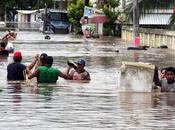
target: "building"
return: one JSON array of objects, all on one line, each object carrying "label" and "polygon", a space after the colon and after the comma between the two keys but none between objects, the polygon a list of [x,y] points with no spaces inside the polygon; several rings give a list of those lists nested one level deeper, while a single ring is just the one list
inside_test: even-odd
[{"label": "building", "polygon": [[16,21],[19,23],[31,23],[36,22],[41,19],[41,14],[44,13],[44,9],[40,9],[39,13],[40,12],[39,14],[38,11],[39,10],[17,10],[18,14],[17,12],[16,18]]},{"label": "building", "polygon": [[17,26],[16,24],[15,27],[22,30],[26,29],[29,30],[27,29],[35,30],[39,29],[41,27],[43,23],[42,18],[42,14],[44,13],[44,9],[40,9],[39,11],[37,10],[17,10],[18,13],[15,16],[15,21],[17,22]]},{"label": "building", "polygon": [[139,20],[140,27],[149,28],[168,28],[168,25],[170,21],[170,19],[173,14],[173,10],[153,10],[155,11],[148,12],[144,15],[140,17],[140,22]]}]

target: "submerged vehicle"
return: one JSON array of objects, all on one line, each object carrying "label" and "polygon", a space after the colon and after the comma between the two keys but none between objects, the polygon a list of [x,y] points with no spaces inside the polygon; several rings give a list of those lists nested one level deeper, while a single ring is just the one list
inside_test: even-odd
[{"label": "submerged vehicle", "polygon": [[69,26],[70,28],[69,19],[67,13],[67,11],[53,10],[49,10],[48,15],[48,21],[49,29],[53,31],[53,33],[69,33]]}]

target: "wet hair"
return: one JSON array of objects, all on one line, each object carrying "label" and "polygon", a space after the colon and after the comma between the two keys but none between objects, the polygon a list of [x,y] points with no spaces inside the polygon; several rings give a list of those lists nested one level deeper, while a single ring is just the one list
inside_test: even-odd
[{"label": "wet hair", "polygon": [[46,56],[47,58],[47,54],[46,53],[42,53],[40,56],[40,60],[43,64],[45,62],[44,58],[45,59]]},{"label": "wet hair", "polygon": [[45,64],[49,66],[52,66],[53,62],[53,57],[51,56],[46,56],[44,59]]},{"label": "wet hair", "polygon": [[165,73],[168,72],[173,72],[175,76],[175,69],[173,67],[169,67],[165,69]]},{"label": "wet hair", "polygon": [[17,57],[13,58],[14,62],[21,62],[22,61],[22,57]]},{"label": "wet hair", "polygon": [[1,46],[4,50],[7,44],[7,42],[3,40],[4,41],[0,41],[0,48]]},{"label": "wet hair", "polygon": [[88,19],[88,17],[86,16],[84,16],[84,19]]}]

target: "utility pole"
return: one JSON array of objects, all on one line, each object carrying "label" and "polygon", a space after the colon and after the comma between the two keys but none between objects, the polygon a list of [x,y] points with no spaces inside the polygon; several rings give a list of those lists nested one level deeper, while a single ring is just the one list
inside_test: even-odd
[{"label": "utility pole", "polygon": [[4,14],[5,24],[7,21],[7,10],[5,5],[5,16]]},{"label": "utility pole", "polygon": [[44,17],[43,28],[43,32],[44,34],[47,29],[47,23],[48,19],[47,10],[47,4],[45,2],[45,12]]},{"label": "utility pole", "polygon": [[40,0],[37,0],[37,3],[38,13],[40,13]]},{"label": "utility pole", "polygon": [[138,0],[133,0],[133,42],[134,46],[140,46],[139,30],[139,7]]}]

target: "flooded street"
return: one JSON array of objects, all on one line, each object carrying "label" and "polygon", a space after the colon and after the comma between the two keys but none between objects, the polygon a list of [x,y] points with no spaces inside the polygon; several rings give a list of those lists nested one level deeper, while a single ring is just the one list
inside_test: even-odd
[{"label": "flooded street", "polygon": [[[40,85],[38,89],[35,85],[31,86],[25,83],[15,84],[7,82],[6,77],[7,74],[6,69],[7,65],[12,62],[12,54],[7,58],[0,57],[0,89],[2,90],[0,93],[0,127],[4,130],[38,130],[47,129],[51,130],[62,129],[88,130],[93,129],[107,129],[114,130],[119,129],[126,130],[124,129],[134,130],[138,129],[155,130],[175,129],[175,94],[164,94],[156,96],[154,93],[122,93],[118,92],[118,77],[122,61],[133,61],[150,62],[160,67],[175,66],[175,51],[167,49],[150,48],[146,51],[127,51],[127,45],[123,44],[120,40],[111,41],[110,43],[103,43],[91,41],[83,44],[82,39],[73,39],[68,35],[51,35],[51,40],[44,40],[44,36],[40,33],[36,32],[19,32],[14,45],[16,51],[21,51],[23,55],[23,64],[30,64],[36,53],[37,54],[46,53],[54,57],[54,62],[53,66],[56,67],[62,71],[65,71],[67,64],[67,60],[71,60],[75,61],[80,58],[84,58],[87,62],[86,68],[89,72],[91,76],[91,81],[88,83],[80,83],[69,81],[59,78],[56,85]],[[0,38],[4,33],[0,32]]]}]

